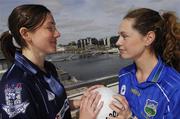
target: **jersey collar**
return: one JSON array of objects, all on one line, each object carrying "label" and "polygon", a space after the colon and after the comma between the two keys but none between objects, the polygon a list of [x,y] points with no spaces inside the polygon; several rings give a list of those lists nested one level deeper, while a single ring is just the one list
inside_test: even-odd
[{"label": "jersey collar", "polygon": [[[160,78],[161,76],[161,74],[165,65],[162,60],[160,56],[158,58],[158,62],[150,74],[145,82],[141,83],[139,83],[137,82],[138,87],[139,87],[143,88],[144,87],[145,88],[146,87],[155,83],[156,83],[160,82],[162,78]],[[135,77],[136,77],[136,65],[134,64],[132,72],[133,72]]]},{"label": "jersey collar", "polygon": [[23,69],[29,73],[33,75],[36,75],[38,72],[39,71],[37,66],[36,66],[29,60],[19,52],[16,52],[15,55],[15,64]]},{"label": "jersey collar", "polygon": [[162,61],[163,60],[159,57],[161,56],[158,57],[158,62],[151,73],[150,74],[147,80],[149,82],[156,83],[160,81],[160,77],[162,72],[165,65]]}]

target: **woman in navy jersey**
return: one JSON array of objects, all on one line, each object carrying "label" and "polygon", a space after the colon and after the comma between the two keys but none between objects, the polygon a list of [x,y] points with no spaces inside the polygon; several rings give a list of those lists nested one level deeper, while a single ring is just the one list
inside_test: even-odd
[{"label": "woman in navy jersey", "polygon": [[158,12],[150,9],[144,8],[140,8],[129,12],[123,19],[120,25],[118,33],[119,34],[119,38],[116,44],[119,50],[121,58],[134,60],[132,64],[120,70],[119,75],[119,90],[120,96],[115,96],[116,99],[120,101],[123,106],[119,106],[113,103],[109,106],[114,110],[118,112],[119,116],[115,118],[110,117],[110,119],[133,119],[137,118],[142,119],[176,119],[180,118],[180,111],[179,107],[180,103],[180,72],[179,74],[180,68],[180,23],[177,22],[177,18],[174,13],[168,12],[161,14]]},{"label": "woman in navy jersey", "polygon": [[[10,15],[8,20],[8,24],[9,30],[3,33],[0,38],[1,48],[3,52],[5,57],[13,63],[3,76],[0,82],[0,117],[3,119],[62,119],[71,119],[70,109],[80,108],[81,100],[68,100],[64,87],[60,81],[55,67],[51,62],[45,61],[45,56],[51,53],[56,52],[56,48],[57,38],[59,38],[61,34],[56,28],[56,24],[52,15],[50,11],[45,7],[41,5],[33,4],[24,4],[26,5],[21,5],[15,8]],[[90,104],[89,102],[88,105],[93,105],[98,103],[100,96],[96,93],[90,94],[90,95],[93,100]],[[85,108],[80,115],[81,119],[88,117],[89,119],[93,119],[87,112]],[[95,112],[93,108],[92,115],[96,116],[99,109],[101,108],[97,108]]]}]

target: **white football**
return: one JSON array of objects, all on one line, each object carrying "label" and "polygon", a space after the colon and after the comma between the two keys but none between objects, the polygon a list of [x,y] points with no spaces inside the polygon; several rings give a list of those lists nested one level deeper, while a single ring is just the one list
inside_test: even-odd
[{"label": "white football", "polygon": [[96,119],[106,119],[110,116],[112,117],[116,117],[117,115],[118,114],[109,107],[109,106],[112,101],[117,101],[119,103],[117,100],[113,99],[113,95],[117,95],[117,93],[116,93],[112,90],[109,88],[105,87],[101,87],[94,90],[95,91],[99,92],[99,93],[101,96],[101,100],[100,98],[99,104],[102,100],[104,102],[103,105],[103,106],[98,115]]}]

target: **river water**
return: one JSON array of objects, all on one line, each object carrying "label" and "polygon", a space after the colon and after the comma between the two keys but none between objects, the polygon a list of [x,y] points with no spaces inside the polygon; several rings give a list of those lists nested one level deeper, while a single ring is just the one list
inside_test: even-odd
[{"label": "river water", "polygon": [[52,61],[55,60],[57,61],[53,63],[58,67],[61,67],[64,71],[68,72],[70,75],[74,76],[79,80],[84,81],[98,78],[107,76],[112,75],[118,74],[120,68],[126,66],[132,62],[130,60],[126,60],[120,59],[119,55],[117,54],[107,54],[99,55],[91,57],[85,58],[79,58],[74,60],[62,61],[59,59],[63,59],[61,58],[66,56],[64,54],[60,54],[52,57],[51,58]]}]

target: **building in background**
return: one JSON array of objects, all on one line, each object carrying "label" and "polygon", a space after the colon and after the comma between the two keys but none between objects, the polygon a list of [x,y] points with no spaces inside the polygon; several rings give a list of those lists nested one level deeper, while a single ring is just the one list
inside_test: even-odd
[{"label": "building in background", "polygon": [[110,37],[102,38],[98,40],[95,38],[88,37],[83,39],[79,39],[77,42],[77,47],[80,48],[85,49],[89,47],[94,46],[94,47],[97,46],[104,46],[108,48],[113,48],[117,46],[115,45],[119,37],[117,36],[114,36]]}]

